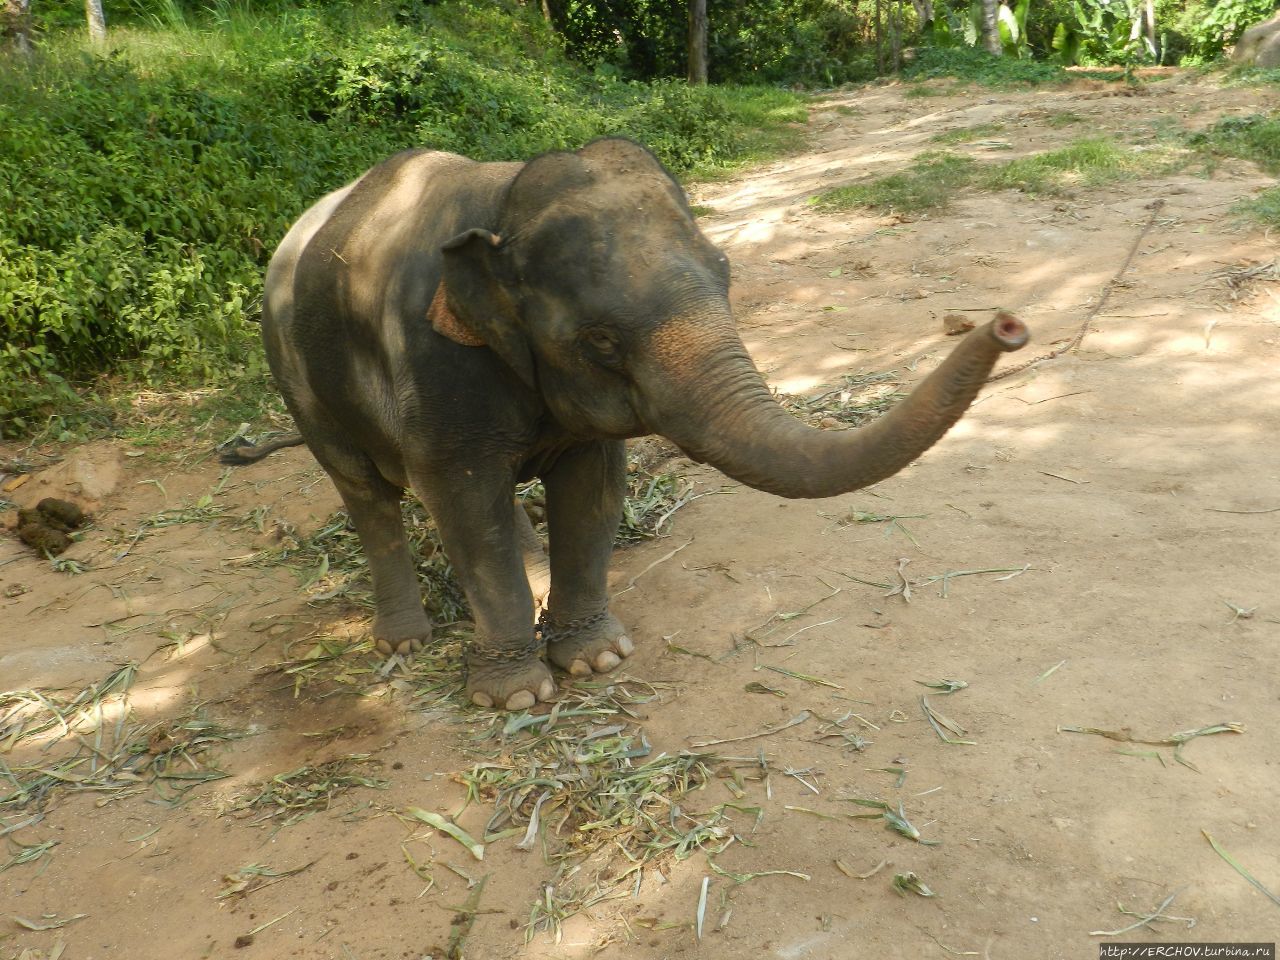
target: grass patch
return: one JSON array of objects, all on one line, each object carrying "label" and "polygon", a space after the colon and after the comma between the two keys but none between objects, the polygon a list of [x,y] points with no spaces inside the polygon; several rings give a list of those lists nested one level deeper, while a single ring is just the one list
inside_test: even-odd
[{"label": "grass patch", "polygon": [[1030,194],[1066,192],[1074,187],[1094,187],[1164,169],[1175,161],[1169,149],[1139,150],[1101,139],[1082,139],[1058,150],[1035,154],[996,165],[980,166],[969,156],[941,151],[920,153],[906,170],[889,176],[826,191],[809,201],[821,209],[831,211],[859,207],[911,215],[945,210],[962,189],[971,186],[989,190],[1016,189]]},{"label": "grass patch", "polygon": [[984,178],[984,185],[992,189],[1017,189],[1027,193],[1058,193],[1075,186],[1092,187],[1137,175],[1150,169],[1158,155],[1139,153],[1102,139],[1082,139],[1060,149],[1013,160],[1000,166]]},{"label": "grass patch", "polygon": [[1229,86],[1280,86],[1280,69],[1272,69],[1253,67],[1245,67],[1231,70],[1225,78],[1224,85]]},{"label": "grass patch", "polygon": [[1076,124],[1085,122],[1085,118],[1080,115],[1073,112],[1072,111],[1053,111],[1049,112],[1044,116],[1043,121],[1047,126],[1057,129]]},{"label": "grass patch", "polygon": [[1254,221],[1266,227],[1280,227],[1280,186],[1260,193],[1249,199],[1242,201],[1234,206],[1232,212]]},{"label": "grass patch", "polygon": [[[1280,174],[1280,115],[1250,114],[1246,116],[1224,116],[1209,128],[1190,137],[1190,144],[1200,153],[1210,170],[1222,156],[1251,161],[1267,173]],[[1280,227],[1280,187],[1272,187],[1231,207],[1233,214],[1267,227]],[[1280,70],[1265,70],[1271,74],[1280,77]]]},{"label": "grass patch", "polygon": [[932,142],[948,145],[967,143],[991,137],[1004,129],[1004,123],[993,122],[947,131],[937,134],[930,138]]},{"label": "grass patch", "polygon": [[1280,116],[1253,115],[1223,117],[1208,129],[1192,136],[1189,142],[1212,162],[1213,158],[1230,157],[1248,160],[1257,164],[1268,173],[1280,173]]},{"label": "grass patch", "polygon": [[908,214],[921,214],[944,210],[956,196],[957,192],[971,182],[975,174],[975,162],[969,157],[948,152],[930,151],[916,157],[908,169],[873,181],[836,188],[818,195],[811,202],[821,210],[835,211],[858,207],[868,207],[878,211]]}]

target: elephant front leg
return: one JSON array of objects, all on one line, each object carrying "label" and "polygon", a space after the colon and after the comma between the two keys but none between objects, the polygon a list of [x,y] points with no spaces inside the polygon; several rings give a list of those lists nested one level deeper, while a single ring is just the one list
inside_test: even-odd
[{"label": "elephant front leg", "polygon": [[548,659],[576,677],[611,671],[635,649],[622,624],[608,611],[607,574],[614,541],[622,517],[626,472],[625,447],[621,441],[595,442],[566,452],[545,476],[550,544],[551,588],[542,622]]},{"label": "elephant front leg", "polygon": [[431,481],[415,484],[437,525],[445,549],[459,577],[473,613],[477,632],[465,652],[468,697],[479,706],[521,710],[555,695],[555,683],[542,657],[542,646],[535,636],[533,625],[533,597],[525,569],[522,545],[511,498],[514,477],[483,478],[481,469],[457,465],[443,475],[469,478],[460,485],[447,486]]}]

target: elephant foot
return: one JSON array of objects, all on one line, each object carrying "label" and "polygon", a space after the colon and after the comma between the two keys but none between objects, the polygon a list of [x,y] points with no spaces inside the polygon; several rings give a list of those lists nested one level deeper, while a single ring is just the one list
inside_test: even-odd
[{"label": "elephant foot", "polygon": [[627,635],[624,627],[608,610],[594,616],[559,623],[547,614],[542,621],[542,633],[547,642],[547,656],[554,663],[575,677],[584,677],[596,673],[606,673],[613,670],[634,651],[634,645]]},{"label": "elephant foot", "polygon": [[380,637],[375,637],[375,649],[380,655],[387,656],[400,655],[408,658],[424,647],[430,638],[413,637],[397,641],[393,641]]},{"label": "elephant foot", "polygon": [[401,655],[408,658],[428,644],[431,640],[433,631],[430,623],[424,617],[421,621],[411,626],[395,628],[376,621],[373,630],[376,651],[383,656]]},{"label": "elephant foot", "polygon": [[511,711],[528,709],[538,702],[549,700],[555,695],[556,686],[548,667],[538,656],[538,645],[520,649],[489,648],[473,643],[466,652],[467,680],[466,692],[473,703],[486,708],[494,707]]}]

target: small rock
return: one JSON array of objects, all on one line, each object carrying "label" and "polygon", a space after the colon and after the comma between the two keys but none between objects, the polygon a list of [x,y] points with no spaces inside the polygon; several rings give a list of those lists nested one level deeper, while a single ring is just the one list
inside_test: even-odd
[{"label": "small rock", "polygon": [[956,313],[949,313],[944,315],[943,319],[944,331],[946,335],[951,336],[959,335],[973,330],[975,326],[974,322],[964,315]]}]

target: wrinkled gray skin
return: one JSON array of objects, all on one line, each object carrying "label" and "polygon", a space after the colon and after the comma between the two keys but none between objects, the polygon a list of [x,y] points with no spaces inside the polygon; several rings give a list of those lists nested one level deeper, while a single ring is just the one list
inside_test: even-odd
[{"label": "wrinkled gray skin", "polygon": [[[825,497],[868,485],[895,473],[935,442],[969,405],[1000,352],[1022,346],[1027,330],[1008,315],[971,334],[942,366],[888,416],[861,430],[833,433],[809,430],[778,408],[736,333],[728,302],[729,268],[725,256],[698,232],[681,189],[648,151],[629,141],[608,138],[573,153],[550,153],[529,162],[483,164],[440,152],[401,153],[314,205],[286,235],[267,272],[263,328],[270,365],[305,441],[336,484],[366,551],[376,598],[375,638],[383,652],[411,653],[431,637],[398,507],[403,491],[411,487],[431,512],[475,614],[476,638],[467,652],[468,694],[478,704],[521,709],[554,695],[553,675],[533,641],[535,598],[550,582],[546,659],[578,677],[614,669],[634,648],[621,623],[608,611],[606,572],[625,493],[624,438],[657,432],[741,482],[787,497]],[[550,544],[549,566],[522,510],[513,506],[513,486],[536,476],[545,482]],[[443,281],[449,323],[428,309]]]}]

